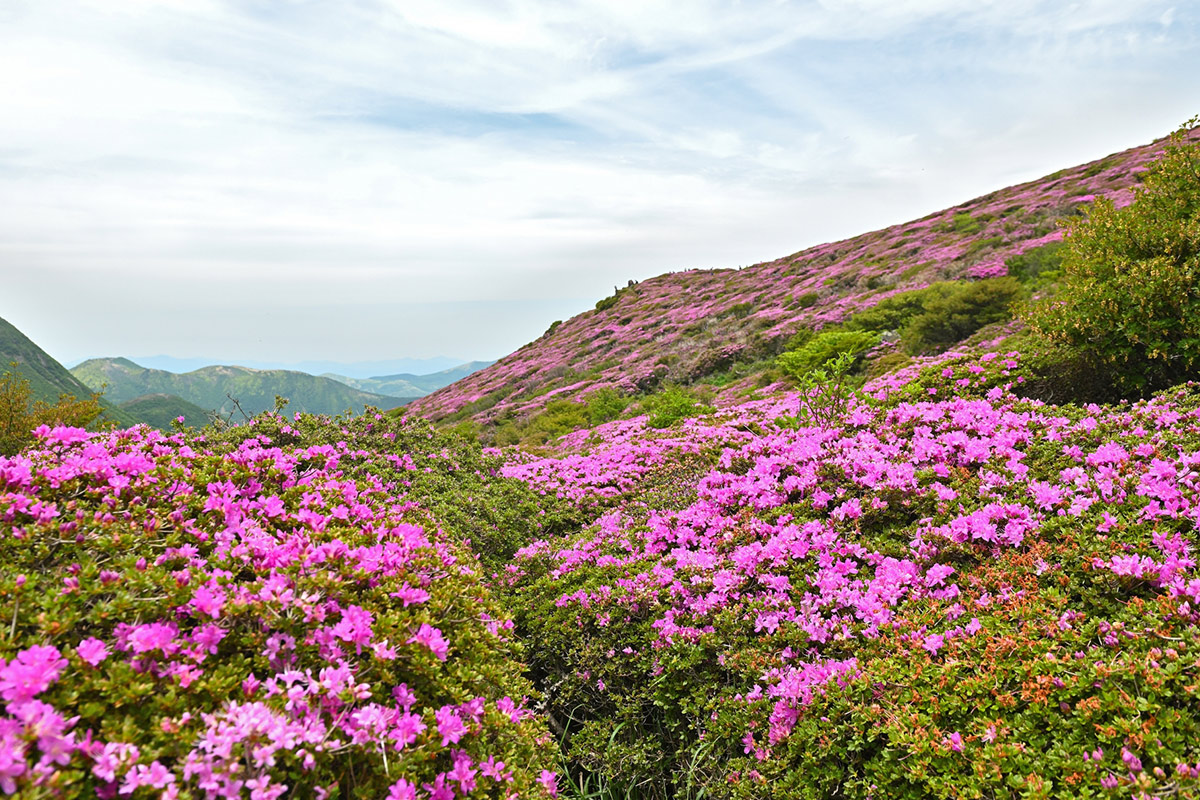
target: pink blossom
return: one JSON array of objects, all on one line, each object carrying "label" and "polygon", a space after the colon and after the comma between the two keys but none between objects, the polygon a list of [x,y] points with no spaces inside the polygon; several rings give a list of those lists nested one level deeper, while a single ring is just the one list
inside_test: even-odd
[{"label": "pink blossom", "polygon": [[442,739],[442,746],[444,747],[457,742],[467,733],[467,729],[457,709],[451,706],[443,706],[435,712],[438,732]]},{"label": "pink blossom", "polygon": [[416,633],[408,639],[407,643],[415,643],[424,645],[430,649],[438,660],[445,661],[449,651],[449,643],[438,628],[422,623]]},{"label": "pink blossom", "polygon": [[411,783],[405,779],[401,778],[389,787],[389,792],[386,800],[416,800],[416,785]]},{"label": "pink blossom", "polygon": [[68,665],[67,661],[55,647],[46,645],[36,645],[20,652],[14,660],[6,665],[0,658],[0,697],[12,704],[25,703],[44,691],[59,678]]},{"label": "pink blossom", "polygon": [[557,780],[557,774],[549,770],[542,770],[539,776],[538,780],[545,788],[551,797],[557,797],[558,793]]},{"label": "pink blossom", "polygon": [[220,587],[211,582],[199,585],[188,604],[199,614],[203,614],[215,619],[220,617],[221,610],[225,602],[225,596]]},{"label": "pink blossom", "polygon": [[89,638],[84,640],[77,646],[76,651],[80,658],[90,665],[94,667],[98,665],[108,657],[109,651],[105,643],[98,639],[94,638]]}]

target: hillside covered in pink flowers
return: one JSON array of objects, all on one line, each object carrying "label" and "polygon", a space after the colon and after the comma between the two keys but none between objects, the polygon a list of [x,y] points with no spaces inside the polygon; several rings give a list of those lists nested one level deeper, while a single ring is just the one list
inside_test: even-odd
[{"label": "hillside covered in pink flowers", "polygon": [[[600,388],[612,388],[628,396],[669,384],[693,384],[771,359],[798,330],[831,325],[894,294],[919,289],[938,281],[1006,276],[1009,259],[1062,240],[1061,222],[1076,215],[1097,196],[1109,197],[1119,206],[1129,203],[1142,171],[1162,145],[1160,141],[996,192],[924,218],[846,240],[817,246],[776,260],[739,269],[676,271],[623,288],[590,311],[552,326],[545,335],[493,365],[411,404],[411,412],[433,419],[472,419],[486,429],[508,419],[528,419],[553,399],[582,398]],[[733,379],[714,386],[717,395],[734,394],[751,384]]]}]

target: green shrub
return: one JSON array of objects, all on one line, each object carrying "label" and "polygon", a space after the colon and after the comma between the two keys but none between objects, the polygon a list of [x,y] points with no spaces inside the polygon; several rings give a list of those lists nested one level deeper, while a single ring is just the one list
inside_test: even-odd
[{"label": "green shrub", "polygon": [[0,456],[9,456],[18,452],[34,440],[34,430],[43,425],[64,425],[72,427],[85,427],[97,419],[103,410],[97,393],[83,400],[64,394],[53,405],[42,401],[31,402],[31,389],[29,381],[16,371],[17,364],[13,364],[12,368],[0,374]]},{"label": "green shrub", "polygon": [[1059,276],[1063,258],[1065,243],[1060,241],[1050,243],[1009,258],[1005,263],[1008,269],[1009,275],[1028,286],[1039,287],[1054,280]]},{"label": "green shrub", "polygon": [[969,211],[954,212],[952,219],[946,222],[939,224],[935,229],[942,232],[951,232],[969,235],[978,232],[982,227],[982,221],[973,217]]},{"label": "green shrub", "polygon": [[858,312],[846,321],[845,328],[856,331],[900,331],[905,350],[912,354],[940,351],[968,337],[986,325],[1011,318],[1013,303],[1023,296],[1023,289],[1014,278],[1006,277],[971,282],[961,281],[935,283],[922,289],[892,295],[874,306]]},{"label": "green shrub", "polygon": [[675,385],[669,385],[662,391],[646,397],[643,402],[643,408],[649,417],[647,424],[654,428],[666,428],[683,419],[691,418],[713,412],[713,408],[700,402],[694,395],[682,387]]},{"label": "green shrub", "polygon": [[876,332],[899,331],[913,318],[924,311],[924,303],[935,293],[945,291],[949,284],[941,283],[922,289],[899,293],[886,298],[873,306],[859,311],[846,320],[845,327],[851,330]]},{"label": "green shrub", "polygon": [[749,315],[753,309],[753,303],[749,302],[744,302],[733,305],[729,308],[726,313],[731,316],[737,319],[743,319]]},{"label": "green shrub", "polygon": [[821,366],[793,376],[797,389],[797,405],[796,423],[802,425],[813,425],[825,428],[834,427],[840,422],[856,400],[865,401],[865,397],[857,389],[850,373],[858,355],[852,350],[846,350]]},{"label": "green shrub", "polygon": [[808,308],[814,306],[817,302],[820,296],[818,292],[807,292],[797,297],[795,301],[800,308]]},{"label": "green shrub", "polygon": [[1005,277],[966,283],[951,284],[947,290],[928,295],[923,302],[923,312],[908,322],[902,333],[902,342],[906,351],[913,354],[939,351],[966,338],[986,325],[1012,318],[1012,305],[1023,296],[1023,289],[1015,278]]},{"label": "green shrub", "polygon": [[1068,223],[1059,293],[1032,307],[1026,316],[1030,326],[1049,346],[1062,348],[1107,375],[1121,396],[1137,396],[1196,375],[1200,367],[1200,143],[1187,137],[1186,130],[1200,121],[1197,117],[1173,134],[1162,156],[1152,164],[1131,205],[1118,210],[1109,199],[1097,198],[1088,216]]},{"label": "green shrub", "polygon": [[589,424],[595,426],[615,419],[621,415],[629,404],[629,398],[611,387],[604,387],[588,394],[586,404],[586,413]]},{"label": "green shrub", "polygon": [[807,327],[802,327],[788,337],[784,345],[784,350],[795,350],[800,348],[807,344],[816,335],[815,331]]},{"label": "green shrub", "polygon": [[800,348],[783,353],[777,360],[777,365],[788,375],[794,379],[799,379],[812,371],[821,369],[826,363],[832,361],[846,353],[856,357],[878,343],[879,337],[873,333],[840,329],[830,329],[823,331],[812,338]]},{"label": "green shrub", "polygon": [[557,399],[549,402],[544,409],[531,419],[522,436],[523,441],[533,444],[543,444],[573,431],[588,427],[589,423],[587,407],[582,403],[567,399]]},{"label": "green shrub", "polygon": [[869,364],[866,373],[867,380],[901,369],[913,361],[908,355],[902,352],[892,352],[872,360]]}]

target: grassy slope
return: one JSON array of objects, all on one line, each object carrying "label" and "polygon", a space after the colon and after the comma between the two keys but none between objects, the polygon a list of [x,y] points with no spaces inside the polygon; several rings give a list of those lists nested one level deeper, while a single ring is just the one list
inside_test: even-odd
[{"label": "grassy slope", "polygon": [[175,419],[183,416],[188,427],[199,428],[209,423],[208,411],[175,395],[157,393],[142,396],[122,403],[120,408],[140,420],[160,430],[170,430]]},{"label": "grassy slope", "polygon": [[[550,398],[576,397],[607,385],[629,394],[667,383],[692,383],[739,363],[747,364],[774,358],[795,331],[834,323],[895,293],[923,287],[934,281],[1005,274],[1005,260],[1062,238],[1059,222],[1078,213],[1093,196],[1108,195],[1120,206],[1129,202],[1140,171],[1162,146],[1155,142],[988,195],[917,220],[738,270],[693,270],[662,275],[627,288],[588,311],[551,328],[545,335],[496,363],[411,404],[412,411],[433,419],[469,417],[485,427],[507,417],[526,417],[540,410]],[[718,389],[728,395],[748,387],[736,382]]]},{"label": "grassy slope", "polygon": [[[93,391],[20,331],[0,317],[0,368],[7,370],[13,362],[17,364],[16,370],[29,382],[32,399],[50,403],[56,403],[61,395],[69,395],[80,399],[89,397]],[[105,406],[104,418],[122,426],[135,425],[140,419],[118,408],[113,407],[106,399],[102,401]]]},{"label": "grassy slope", "polygon": [[17,369],[30,384],[33,399],[54,403],[62,393],[82,398],[90,396],[93,391],[83,384],[65,368],[21,332],[5,320],[0,319],[0,366],[6,369],[15,361],[18,365]]},{"label": "grassy slope", "polygon": [[148,394],[168,394],[177,396],[204,409],[214,409],[224,415],[238,412],[229,397],[236,399],[247,414],[273,408],[276,395],[289,398],[291,410],[328,414],[340,413],[350,409],[357,411],[368,405],[390,410],[404,402],[397,398],[359,391],[329,379],[287,370],[259,370],[234,366],[211,366],[180,375],[160,370],[146,369],[127,359],[92,359],[74,367],[71,373],[88,386],[97,387],[107,384],[107,395],[116,402],[123,403]]}]

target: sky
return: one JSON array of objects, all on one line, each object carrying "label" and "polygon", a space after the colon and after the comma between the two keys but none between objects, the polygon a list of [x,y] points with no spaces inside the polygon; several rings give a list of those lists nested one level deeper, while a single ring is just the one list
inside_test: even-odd
[{"label": "sky", "polygon": [[1165,135],[1200,111],[1200,3],[1156,0],[822,0],[818,2],[662,0],[0,0],[0,314],[65,364],[91,356],[151,355],[281,363],[449,356],[466,360],[502,357],[626,283],[670,271],[748,265],[907,220]]}]

